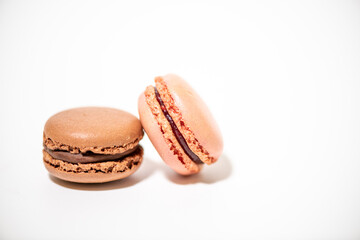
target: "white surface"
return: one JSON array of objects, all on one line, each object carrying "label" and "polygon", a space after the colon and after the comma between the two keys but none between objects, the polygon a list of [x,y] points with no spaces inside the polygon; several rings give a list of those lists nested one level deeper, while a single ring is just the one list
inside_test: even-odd
[{"label": "white surface", "polygon": [[[342,239],[360,239],[360,3],[355,1],[297,2],[203,2],[133,1],[126,3],[119,1],[0,1],[0,83],[1,129],[0,220],[0,239]],[[60,182],[50,178],[42,164],[42,128],[48,117],[62,109],[88,105],[110,106],[127,110],[137,115],[137,97],[155,77],[169,72],[178,74],[186,78],[208,103],[223,132],[225,144],[224,154],[218,163],[205,169],[200,175],[188,178],[182,178],[174,174],[164,165],[147,138],[142,141],[145,151],[144,164],[138,172],[126,180],[102,185],[82,185]]]}]

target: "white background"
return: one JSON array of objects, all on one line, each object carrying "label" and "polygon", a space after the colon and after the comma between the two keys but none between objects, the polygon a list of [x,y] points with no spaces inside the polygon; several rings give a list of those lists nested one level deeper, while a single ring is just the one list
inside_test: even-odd
[{"label": "white background", "polygon": [[[0,147],[0,239],[328,239],[360,239],[360,1],[354,1],[256,2],[198,1],[97,1],[1,1],[0,2]],[[132,176],[125,180],[99,185],[72,184],[49,177],[42,163],[42,130],[47,119],[57,112],[68,108],[91,105],[117,107],[137,115],[137,98],[147,85],[153,84],[154,76],[175,73],[188,80],[209,105],[222,130],[225,144],[224,152],[218,163],[208,167],[199,175],[187,178],[176,175],[164,164],[146,137],[141,143],[145,150],[143,166]]]}]

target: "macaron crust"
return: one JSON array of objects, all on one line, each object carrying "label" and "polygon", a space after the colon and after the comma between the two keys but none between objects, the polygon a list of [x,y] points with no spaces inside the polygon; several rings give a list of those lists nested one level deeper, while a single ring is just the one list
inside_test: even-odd
[{"label": "macaron crust", "polygon": [[215,120],[205,103],[191,86],[184,80],[178,76],[173,74],[169,74],[164,76],[155,78],[155,86],[148,86],[144,92],[140,95],[138,102],[138,107],[141,123],[150,140],[165,163],[178,173],[184,175],[189,175],[197,173],[203,168],[204,164],[209,165],[217,161],[221,154],[223,149],[223,142],[221,133]]},{"label": "macaron crust", "polygon": [[46,168],[50,174],[63,180],[81,183],[99,183],[113,181],[127,177],[134,173],[140,166],[142,162],[143,150],[139,143],[143,136],[143,130],[139,119],[127,112],[113,108],[97,107],[83,107],[66,110],[58,113],[49,118],[45,125],[43,135],[43,161]]}]

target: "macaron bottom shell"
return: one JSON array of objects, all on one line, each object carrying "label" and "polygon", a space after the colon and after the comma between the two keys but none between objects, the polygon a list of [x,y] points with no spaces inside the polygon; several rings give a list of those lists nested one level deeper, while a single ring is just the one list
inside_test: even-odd
[{"label": "macaron bottom shell", "polygon": [[113,181],[125,178],[129,176],[135,172],[140,166],[142,162],[143,154],[143,150],[140,145],[137,150],[133,153],[124,157],[124,158],[117,160],[92,163],[77,164],[71,163],[56,159],[50,156],[47,152],[43,150],[43,160],[45,167],[51,175],[66,181],[81,183],[101,183]]}]

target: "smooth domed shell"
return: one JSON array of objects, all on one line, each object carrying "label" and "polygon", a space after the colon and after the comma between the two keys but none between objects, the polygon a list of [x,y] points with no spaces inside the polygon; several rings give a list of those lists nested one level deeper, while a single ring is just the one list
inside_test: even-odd
[{"label": "smooth domed shell", "polygon": [[113,108],[97,107],[83,107],[81,108],[76,108],[60,112],[49,118],[44,127],[44,135],[51,140],[61,144],[79,148],[90,147],[104,147],[123,146],[140,140],[143,135],[142,127],[138,118],[127,112]]}]

